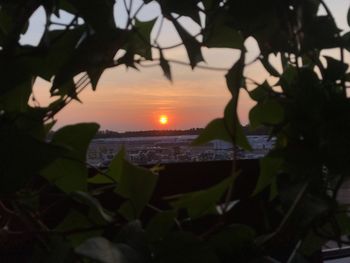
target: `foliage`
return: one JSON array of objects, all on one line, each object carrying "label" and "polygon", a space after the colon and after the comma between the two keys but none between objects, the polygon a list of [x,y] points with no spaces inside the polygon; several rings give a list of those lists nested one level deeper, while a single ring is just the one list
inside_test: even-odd
[{"label": "foliage", "polygon": [[[189,1],[143,0],[138,7],[133,9],[133,0],[123,2],[118,8],[124,8],[127,14],[124,27],[117,27],[115,21],[115,0],[10,0],[2,0],[0,4],[0,184],[1,240],[28,240],[33,262],[282,262],[306,260],[328,240],[333,239],[342,245],[342,234],[349,234],[349,220],[346,206],[340,205],[336,199],[338,191],[349,172],[350,121],[348,111],[350,107],[347,91],[350,75],[345,57],[350,48],[350,32],[341,31],[323,0],[288,1],[266,0],[193,0]],[[240,174],[234,157],[231,177],[207,189],[172,197],[163,208],[152,205],[152,195],[158,179],[157,168],[151,170],[132,165],[124,159],[123,152],[119,153],[105,172],[85,164],[87,146],[98,130],[98,124],[86,123],[64,127],[49,136],[56,114],[73,100],[79,100],[79,93],[90,84],[95,91],[100,77],[106,68],[121,66],[137,68],[146,65],[159,65],[167,79],[172,80],[171,63],[179,61],[167,60],[165,50],[180,46],[162,47],[158,42],[159,34],[151,38],[157,20],[139,21],[138,14],[151,1],[160,6],[160,33],[164,20],[173,24],[188,55],[189,65],[194,68],[203,61],[202,48],[230,48],[240,51],[239,59],[226,73],[227,86],[232,96],[223,117],[213,120],[196,140],[198,144],[217,138],[230,141],[237,147],[250,149],[237,114],[237,106],[241,92],[247,92],[256,103],[249,115],[251,128],[266,127],[277,142],[273,150],[260,161],[261,174],[248,200],[234,200],[234,185]],[[27,32],[30,19],[38,8],[44,8],[46,21],[45,30],[38,45],[21,45],[21,36]],[[51,83],[50,92],[54,100],[48,107],[37,105],[33,91],[34,83],[39,77]],[[246,67],[253,63],[261,63],[269,76],[262,84],[245,75]],[[250,225],[248,219],[239,221],[235,212],[238,207],[260,215],[259,225]],[[247,38],[253,38],[259,46],[259,55],[251,62],[247,62]],[[181,23],[181,17],[187,17],[202,29],[195,36]],[[332,57],[322,55],[327,48],[340,54]],[[192,227],[210,221],[210,227],[203,230]],[[103,201],[106,194],[115,205],[111,208]],[[61,17],[72,17],[68,23],[54,22]],[[94,171],[95,177],[89,177],[88,167]],[[273,57],[280,61],[272,63]],[[350,11],[347,18],[350,25]]]}]

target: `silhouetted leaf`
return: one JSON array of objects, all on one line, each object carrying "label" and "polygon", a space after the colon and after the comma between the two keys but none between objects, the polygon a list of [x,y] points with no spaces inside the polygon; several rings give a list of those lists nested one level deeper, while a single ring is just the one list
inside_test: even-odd
[{"label": "silhouetted leaf", "polygon": [[207,27],[205,31],[204,30],[203,43],[204,45],[210,48],[225,48],[244,49],[244,40],[241,34],[236,30],[228,26],[227,16],[225,14],[221,14],[214,17],[213,21],[210,20],[210,17],[208,18]]},{"label": "silhouetted leaf", "polygon": [[176,1],[170,0],[158,0],[161,6],[163,14],[167,17],[171,15],[173,13],[175,13],[182,16],[187,16],[189,17],[199,24],[200,22],[199,9],[197,5],[200,0],[180,0]]},{"label": "silhouetted leaf", "polygon": [[215,119],[209,123],[201,133],[192,143],[192,145],[199,145],[204,144],[216,139],[225,141],[230,142],[232,143],[232,139],[225,125],[225,123],[224,119],[220,118],[216,119]]},{"label": "silhouetted leaf", "polygon": [[324,78],[330,81],[334,81],[339,80],[343,78],[349,66],[341,61],[328,56],[325,56],[325,58],[327,62],[327,69],[326,67]]},{"label": "silhouetted leaf", "polygon": [[249,92],[250,97],[254,100],[258,102],[260,102],[264,100],[268,97],[270,91],[272,91],[272,89],[270,85],[269,85],[267,81],[264,82],[264,83],[258,86],[253,90]]},{"label": "silhouetted leaf", "polygon": [[236,109],[239,94],[239,90],[244,86],[244,79],[243,72],[245,64],[245,53],[246,52],[242,51],[239,59],[227,73],[225,76],[226,78],[226,83],[228,88],[231,93],[234,100],[235,101],[234,106]]},{"label": "silhouetted leaf", "polygon": [[279,123],[283,120],[284,116],[284,111],[280,103],[279,103],[275,100],[269,99],[259,103],[253,107],[249,113],[250,124],[252,128],[256,128],[261,125],[267,124],[268,125],[278,124]]},{"label": "silhouetted leaf", "polygon": [[163,71],[164,75],[168,80],[172,81],[172,78],[170,66],[168,61],[164,58],[163,53],[161,49],[159,49],[160,55],[160,65]]},{"label": "silhouetted leaf", "polygon": [[196,39],[196,38],[189,33],[181,26],[177,20],[173,19],[171,20],[173,23],[185,47],[192,69],[200,62],[204,61],[201,50],[201,45]]}]

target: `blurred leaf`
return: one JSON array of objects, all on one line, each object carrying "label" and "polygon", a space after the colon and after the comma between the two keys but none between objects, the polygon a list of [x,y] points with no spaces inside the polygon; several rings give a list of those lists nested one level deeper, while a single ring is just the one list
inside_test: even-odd
[{"label": "blurred leaf", "polygon": [[109,223],[113,221],[113,215],[109,212],[106,211],[102,206],[98,200],[89,194],[85,192],[80,191],[76,191],[71,194],[72,198],[80,203],[87,205],[90,209],[89,214],[89,218],[94,220],[95,223],[101,223],[101,224],[105,223]]},{"label": "blurred leaf", "polygon": [[172,78],[170,66],[168,61],[164,58],[163,53],[161,49],[159,49],[160,55],[160,65],[163,71],[165,77],[170,81],[172,81]]},{"label": "blurred leaf", "polygon": [[280,77],[280,74],[272,64],[270,63],[268,55],[267,56],[263,56],[259,59],[262,64],[267,72],[272,76],[276,77]]},{"label": "blurred leaf", "polygon": [[147,226],[146,231],[148,240],[152,242],[160,240],[164,238],[170,231],[174,225],[175,223],[175,219],[177,215],[176,211],[170,210],[168,211],[164,211],[156,214],[150,221]]},{"label": "blurred leaf", "polygon": [[350,25],[350,7],[347,14],[347,20],[349,27]]},{"label": "blurred leaf", "polygon": [[204,61],[201,50],[201,46],[200,42],[198,42],[194,36],[193,36],[180,25],[178,21],[172,18],[171,20],[177,31],[185,47],[192,69],[200,62]]},{"label": "blurred leaf", "polygon": [[181,197],[175,201],[171,202],[171,204],[174,208],[179,209],[183,208],[187,210],[190,217],[194,219],[201,217],[209,213],[216,213],[216,207],[219,203],[220,200],[229,187],[234,183],[235,178],[232,175],[219,183],[207,189],[185,194]]},{"label": "blurred leaf", "polygon": [[261,159],[260,160],[260,174],[253,195],[255,195],[259,193],[272,183],[274,182],[274,180],[281,168],[283,163],[283,159],[279,158],[267,156]]},{"label": "blurred leaf", "polygon": [[25,81],[19,85],[16,86],[7,92],[3,94],[1,94],[0,99],[0,109],[11,112],[25,112],[29,109],[28,103],[32,90],[32,79],[27,79],[29,80]]}]

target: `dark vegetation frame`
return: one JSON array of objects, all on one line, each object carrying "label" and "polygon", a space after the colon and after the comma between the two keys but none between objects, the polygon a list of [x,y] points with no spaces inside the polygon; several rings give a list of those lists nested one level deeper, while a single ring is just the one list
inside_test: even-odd
[{"label": "dark vegetation frame", "polygon": [[[350,172],[350,103],[347,93],[350,77],[345,57],[350,48],[350,33],[339,29],[326,3],[321,0],[178,0],[143,1],[136,9],[133,0],[119,0],[128,15],[124,28],[115,25],[114,0],[2,0],[0,4],[0,224],[1,254],[14,249],[19,256],[22,251],[33,262],[308,262],[327,240],[334,240],[340,245],[349,243],[344,237],[350,232],[348,205],[337,202],[337,193]],[[248,202],[243,203],[235,197],[235,184],[240,178],[240,170],[235,156],[232,164],[231,175],[219,183],[198,191],[164,198],[166,205],[157,208],[150,201],[158,179],[159,165],[148,169],[135,166],[125,160],[123,150],[116,156],[108,169],[102,171],[86,163],[86,149],[100,126],[93,123],[83,123],[60,128],[48,141],[47,136],[56,121],[54,117],[88,86],[95,90],[101,75],[106,68],[122,66],[136,68],[152,66],[159,66],[167,79],[172,80],[171,63],[185,64],[191,67],[226,71],[227,86],[232,95],[223,116],[210,122],[194,143],[199,144],[215,139],[222,139],[246,150],[251,150],[236,113],[240,92],[247,92],[257,103],[249,113],[251,129],[265,127],[276,140],[276,146],[260,162],[260,174],[254,190],[246,194]],[[239,58],[229,70],[203,65],[202,47],[235,49],[240,51]],[[26,33],[31,16],[40,7],[44,8],[46,20],[45,30],[38,45],[21,45],[20,36]],[[55,100],[48,106],[40,106],[33,95],[33,85],[38,77],[51,82],[51,94]],[[156,20],[143,22],[137,19],[139,13],[149,2],[156,2],[160,7],[158,32],[154,39],[150,36]],[[171,46],[161,46],[158,42],[164,21],[171,21],[182,42]],[[259,62],[276,81],[260,83],[245,75],[246,66]],[[261,224],[257,226],[235,221],[237,205],[243,210],[257,210]],[[188,54],[188,62],[167,59],[165,51],[182,45]],[[245,40],[254,37],[261,51],[254,60],[247,62]],[[188,17],[200,27],[200,33],[193,35],[180,21],[180,17]],[[70,13],[73,18],[69,23],[56,22],[62,11]],[[334,49],[339,54],[333,57],[323,55],[323,50]],[[206,229],[194,227],[209,219],[210,225]],[[104,196],[115,201],[113,207],[107,207]],[[94,176],[88,176],[88,167],[94,171]],[[122,50],[124,55],[116,57],[116,53]],[[279,61],[271,63],[273,56]],[[238,202],[233,208],[232,201]],[[350,13],[347,18],[350,25]]]}]

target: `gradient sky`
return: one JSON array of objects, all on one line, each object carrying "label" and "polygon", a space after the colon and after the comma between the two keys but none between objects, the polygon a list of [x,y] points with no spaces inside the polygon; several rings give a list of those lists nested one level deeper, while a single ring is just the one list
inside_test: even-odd
[{"label": "gradient sky", "polygon": [[[190,67],[172,65],[173,83],[165,79],[159,67],[149,68],[142,68],[138,71],[131,69],[127,70],[123,67],[106,70],[101,79],[95,93],[89,87],[79,96],[83,103],[73,102],[57,115],[58,123],[55,128],[68,124],[91,121],[100,123],[102,129],[107,129],[119,131],[160,129],[184,129],[196,127],[204,127],[211,119],[222,116],[223,110],[230,97],[225,84],[224,72],[196,69],[192,71]],[[207,65],[228,68],[232,66],[238,56],[239,52],[228,49],[204,49],[203,53]],[[44,23],[42,10],[38,10],[31,20],[29,32],[22,39],[22,43],[36,44],[41,35]],[[329,0],[327,2],[334,13],[340,28],[348,30],[346,19],[346,13],[350,5],[349,0]],[[35,84],[34,94],[43,106],[50,101],[49,94],[50,83],[39,79]],[[239,105],[239,115],[243,124],[248,124],[248,113],[253,104],[246,94],[242,92]],[[161,44],[168,45],[179,42],[179,38],[170,24],[166,24],[160,38]],[[258,81],[262,81],[267,75],[258,63],[247,68],[246,75]],[[155,17],[160,12],[156,4],[149,4],[145,10],[141,13],[139,18],[146,21]],[[186,61],[186,54],[182,47],[164,53],[166,57]],[[247,61],[254,58],[257,54],[257,47],[254,40],[250,39],[245,43],[249,51]],[[169,123],[162,127],[158,121],[159,115],[168,115]],[[194,32],[198,30],[188,19],[182,19],[183,23]],[[125,14],[117,13],[117,25],[123,26]],[[118,4],[115,10],[121,10]],[[349,53],[345,59],[349,60]],[[69,18],[66,14],[63,18]],[[332,50],[329,54],[335,54]],[[155,29],[151,34],[155,34]],[[158,21],[155,26],[157,29]]]}]

